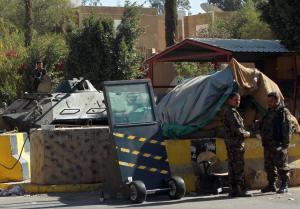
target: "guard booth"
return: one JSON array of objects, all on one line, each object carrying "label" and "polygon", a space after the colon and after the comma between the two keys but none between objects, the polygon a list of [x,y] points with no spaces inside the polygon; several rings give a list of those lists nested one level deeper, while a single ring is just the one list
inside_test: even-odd
[{"label": "guard booth", "polygon": [[104,82],[104,92],[106,104],[108,112],[109,123],[111,135],[117,154],[117,161],[121,177],[123,183],[129,185],[129,198],[134,203],[140,203],[144,201],[147,195],[152,194],[164,193],[168,194],[171,199],[179,199],[185,195],[185,185],[183,179],[177,176],[172,177],[170,170],[163,137],[157,115],[155,102],[151,84],[149,80],[135,80],[133,81],[110,81]]}]

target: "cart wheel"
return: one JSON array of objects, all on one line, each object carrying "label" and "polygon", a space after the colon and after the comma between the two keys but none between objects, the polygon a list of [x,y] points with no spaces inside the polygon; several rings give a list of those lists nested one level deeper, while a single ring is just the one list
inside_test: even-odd
[{"label": "cart wheel", "polygon": [[134,181],[129,184],[130,193],[129,197],[132,203],[136,204],[144,202],[146,198],[146,189],[145,184],[141,181]]},{"label": "cart wheel", "polygon": [[172,199],[178,199],[182,198],[185,194],[186,190],[184,181],[181,177],[175,176],[168,181],[169,189],[170,189],[168,194],[171,200]]}]

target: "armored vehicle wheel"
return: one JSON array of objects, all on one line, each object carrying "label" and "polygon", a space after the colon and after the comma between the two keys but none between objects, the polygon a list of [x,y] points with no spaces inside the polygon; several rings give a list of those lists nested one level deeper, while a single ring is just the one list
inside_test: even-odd
[{"label": "armored vehicle wheel", "polygon": [[146,197],[146,189],[145,184],[141,181],[134,181],[129,184],[129,197],[132,203],[135,204],[141,203],[145,201]]},{"label": "armored vehicle wheel", "polygon": [[181,177],[175,176],[173,176],[168,182],[169,189],[170,189],[168,194],[171,200],[172,199],[178,199],[182,198],[185,194],[186,190],[184,181]]}]

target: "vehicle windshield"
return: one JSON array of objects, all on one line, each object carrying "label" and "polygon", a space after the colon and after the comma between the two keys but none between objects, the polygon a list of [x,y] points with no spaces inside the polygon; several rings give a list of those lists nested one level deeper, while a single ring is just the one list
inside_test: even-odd
[{"label": "vehicle windshield", "polygon": [[111,105],[112,117],[114,124],[138,123],[152,122],[155,120],[152,106],[150,94],[148,88],[146,84],[129,84],[125,85],[107,86],[109,100]]}]

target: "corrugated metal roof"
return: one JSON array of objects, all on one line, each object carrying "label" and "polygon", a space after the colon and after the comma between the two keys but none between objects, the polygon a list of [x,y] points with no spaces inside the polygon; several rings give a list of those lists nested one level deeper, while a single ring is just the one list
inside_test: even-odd
[{"label": "corrugated metal roof", "polygon": [[205,38],[188,38],[191,40],[210,45],[216,47],[234,52],[251,52],[276,53],[289,52],[280,42],[279,40],[271,40],[249,39],[227,39]]}]

